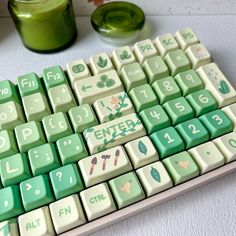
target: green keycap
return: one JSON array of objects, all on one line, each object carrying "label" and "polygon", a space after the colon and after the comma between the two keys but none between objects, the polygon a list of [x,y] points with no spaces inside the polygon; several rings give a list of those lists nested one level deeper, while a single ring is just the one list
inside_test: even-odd
[{"label": "green keycap", "polygon": [[196,118],[194,118],[178,125],[175,127],[185,142],[186,148],[188,149],[192,147],[208,141],[209,139],[209,135],[206,129],[200,121]]},{"label": "green keycap", "polygon": [[5,236],[19,236],[18,223],[17,218],[13,218],[6,220],[0,223],[0,235]]},{"label": "green keycap", "polygon": [[174,76],[181,72],[191,69],[191,64],[189,60],[185,54],[182,49],[177,49],[179,50],[172,51],[168,53],[167,54],[165,57],[165,61],[167,64],[170,70],[172,76]]},{"label": "green keycap", "polygon": [[129,97],[130,97],[133,104],[137,112],[139,112],[144,109],[150,107],[154,106],[154,105],[158,104],[158,102],[157,98],[150,85],[149,84],[145,84],[132,89],[129,93]]},{"label": "green keycap", "polygon": [[177,185],[188,180],[193,178],[199,175],[199,171],[198,167],[188,152],[184,151],[184,152],[179,153],[170,157],[166,158],[163,162],[168,171],[175,185]]},{"label": "green keycap", "polygon": [[49,143],[33,148],[28,151],[28,155],[31,168],[33,175],[38,175],[47,173],[56,168],[60,167],[59,157],[58,156],[55,147],[53,143]]},{"label": "green keycap", "polygon": [[123,67],[120,73],[123,84],[127,92],[128,92],[135,87],[148,83],[147,82],[146,76],[141,67],[139,63],[135,62],[135,63],[130,64],[123,66]]},{"label": "green keycap", "polygon": [[92,108],[89,104],[83,104],[83,105],[75,107],[71,109],[70,109],[68,113],[74,130],[74,132],[82,133],[85,129],[98,125],[98,122],[94,112]]},{"label": "green keycap", "polygon": [[154,132],[165,128],[171,125],[171,122],[169,118],[164,110],[160,105],[158,105],[145,109],[139,113],[139,115],[145,127],[148,132],[148,134],[150,134]]},{"label": "green keycap", "polygon": [[41,79],[34,73],[29,73],[18,77],[17,79],[19,91],[21,96],[22,97],[33,94],[39,92],[43,94],[44,94],[44,88],[43,90]]},{"label": "green keycap", "polygon": [[17,86],[10,81],[8,80],[3,80],[5,81],[0,81],[0,104],[5,103],[11,101],[13,101],[17,103],[20,103],[20,99],[19,98]]},{"label": "green keycap", "polygon": [[60,66],[58,65],[52,67],[44,69],[43,72],[43,79],[46,89],[49,90],[49,88],[50,88],[63,84],[67,83],[67,80],[64,72]]},{"label": "green keycap", "polygon": [[144,63],[143,64],[143,68],[145,72],[147,75],[148,79],[148,83],[151,84],[157,80],[163,78],[167,77],[169,76],[169,72],[168,68],[163,60],[160,56],[156,56],[146,59]]},{"label": "green keycap", "polygon": [[18,151],[18,149],[16,143],[15,137],[13,131],[3,130],[4,131],[0,131],[0,159],[3,159],[5,157],[10,156],[17,153]]},{"label": "green keycap", "polygon": [[26,153],[19,153],[5,158],[0,161],[0,170],[1,178],[3,186],[7,186],[19,183],[20,182],[31,177],[31,175],[27,157]]},{"label": "green keycap", "polygon": [[27,211],[29,211],[42,206],[47,205],[55,200],[51,189],[51,188],[48,175],[41,175],[29,179],[24,181],[20,183],[20,191],[24,208]]},{"label": "green keycap", "polygon": [[57,148],[63,165],[78,161],[79,160],[83,158],[88,156],[88,151],[87,153],[86,147],[83,140],[81,135],[79,134],[72,134],[72,135],[59,139],[56,144],[57,144]]},{"label": "green keycap", "polygon": [[218,105],[215,99],[209,91],[205,89],[198,91],[188,95],[186,98],[193,108],[195,112],[196,116],[199,116],[214,110],[217,109]]},{"label": "green keycap", "polygon": [[159,99],[161,104],[162,104],[170,100],[172,100],[181,96],[181,91],[175,81],[172,77],[165,77],[167,78],[160,79],[153,83],[152,87]]},{"label": "green keycap", "polygon": [[204,86],[202,81],[198,75],[195,71],[191,69],[192,70],[185,71],[180,73],[175,76],[175,79],[177,83],[181,89],[183,94],[183,96],[185,96],[192,93],[197,91],[203,89]]},{"label": "green keycap", "polygon": [[[13,185],[2,189],[0,189],[0,222],[5,220],[19,215],[24,213],[23,207],[22,206],[21,199],[19,191],[19,187],[17,185]],[[3,234],[4,236],[6,235],[7,236],[9,234]],[[0,228],[0,232],[1,234],[1,230]]]},{"label": "green keycap", "polygon": [[177,132],[173,127],[170,127],[163,129],[152,134],[151,135],[150,137],[159,153],[161,158],[163,158],[171,155],[184,150],[185,148],[184,142],[183,141],[180,136]]},{"label": "green keycap", "polygon": [[186,100],[185,98],[182,97],[166,102],[163,106],[167,113],[171,119],[173,125],[175,125],[182,122],[190,119],[194,117],[194,112],[192,108]]},{"label": "green keycap", "polygon": [[50,172],[50,177],[55,197],[58,199],[65,197],[74,193],[78,193],[80,191],[84,189],[83,183],[79,172],[76,164],[70,164],[65,166],[64,166],[54,170]]},{"label": "green keycap", "polygon": [[210,134],[210,138],[213,139],[217,137],[221,136],[233,130],[233,126],[234,127],[232,122],[226,114],[221,110],[216,110],[199,117],[199,118],[204,125],[206,127]]},{"label": "green keycap", "polygon": [[58,113],[57,113],[44,117],[42,121],[44,130],[47,138],[48,142],[54,142],[58,140],[58,139],[68,135],[72,134],[72,131],[67,117],[65,113],[60,112]]},{"label": "green keycap", "polygon": [[119,209],[132,204],[145,198],[145,194],[139,181],[135,173],[134,172],[130,172],[130,173],[125,174],[118,177],[109,181],[109,184]]}]

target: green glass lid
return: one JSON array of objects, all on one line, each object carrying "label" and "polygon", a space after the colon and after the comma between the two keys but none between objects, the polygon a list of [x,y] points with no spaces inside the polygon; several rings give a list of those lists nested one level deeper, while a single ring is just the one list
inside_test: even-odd
[{"label": "green glass lid", "polygon": [[145,17],[144,13],[141,8],[134,4],[127,2],[113,2],[102,5],[95,10],[91,17],[91,22],[94,29],[107,41],[120,44],[129,42],[136,38],[143,27],[145,23]]}]

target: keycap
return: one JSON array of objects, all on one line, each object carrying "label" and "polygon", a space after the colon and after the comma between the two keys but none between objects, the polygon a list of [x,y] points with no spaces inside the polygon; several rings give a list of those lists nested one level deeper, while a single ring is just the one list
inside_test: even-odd
[{"label": "keycap", "polygon": [[[24,211],[22,206],[21,199],[19,192],[19,188],[17,185],[13,185],[2,189],[0,189],[0,221],[3,221],[19,215],[23,213]],[[0,228],[0,232],[1,234],[1,230]]]},{"label": "keycap", "polygon": [[171,121],[162,107],[163,106],[157,105],[146,109],[145,109],[139,113],[139,115],[144,125],[146,130],[147,130],[148,134],[150,134],[154,132],[165,128],[171,125]]},{"label": "keycap", "polygon": [[69,110],[68,114],[72,124],[74,132],[82,133],[85,129],[98,125],[98,122],[94,112],[90,104],[84,104],[83,105],[72,108]]},{"label": "keycap", "polygon": [[172,181],[167,171],[162,163],[163,162],[158,161],[143,167],[136,170],[137,175],[148,197],[163,191],[172,187],[173,185]]},{"label": "keycap", "polygon": [[225,106],[236,102],[236,92],[229,82],[215,63],[209,63],[211,64],[204,65],[197,69],[197,72],[205,84],[205,88],[209,90],[213,95],[216,99],[218,103],[220,108]]},{"label": "keycap", "polygon": [[59,199],[80,191],[84,189],[84,188],[77,165],[74,162],[73,164],[69,164],[59,168],[55,169],[49,173],[50,178],[54,194],[57,200],[58,199]]},{"label": "keycap", "polygon": [[150,84],[151,84],[157,80],[163,78],[168,77],[169,75],[169,70],[167,66],[161,56],[155,56],[147,59],[146,59],[144,63],[143,64],[143,68],[145,73],[146,73],[149,85]]},{"label": "keycap", "polygon": [[115,211],[116,207],[109,189],[107,183],[102,183],[100,184],[92,187],[81,192],[80,195],[88,220],[90,221]]},{"label": "keycap", "polygon": [[58,139],[68,135],[72,134],[72,131],[67,117],[64,113],[60,112],[44,117],[42,121],[42,122],[46,137],[49,143],[50,142],[54,142],[58,140]]},{"label": "keycap", "polygon": [[177,132],[173,127],[169,127],[164,129],[163,129],[154,133],[150,135],[150,137],[160,156],[163,160],[163,158],[184,150],[185,148],[184,142],[183,141],[180,136]]},{"label": "keycap", "polygon": [[18,103],[20,103],[19,94],[18,90],[16,85],[14,84],[9,80],[2,80],[4,81],[0,81],[0,104],[5,103],[12,101]]},{"label": "keycap", "polygon": [[177,185],[193,178],[198,176],[199,174],[199,169],[198,167],[188,152],[184,151],[169,157],[163,160],[163,163],[171,177],[173,181],[174,185]]},{"label": "keycap", "polygon": [[142,123],[137,114],[134,113],[127,115],[112,121],[107,122],[87,129],[83,132],[83,134],[87,143],[90,153],[93,154],[97,152],[103,151],[107,149],[127,142],[145,135],[146,132]]},{"label": "keycap", "polygon": [[144,109],[147,108],[151,107],[158,104],[158,100],[154,92],[149,84],[145,84],[134,88],[129,92],[129,96],[137,112],[139,112]]},{"label": "keycap", "polygon": [[125,148],[128,155],[135,169],[136,169],[143,166],[153,162],[159,160],[159,157],[157,152],[149,137],[145,136],[145,137],[140,138],[132,141],[125,144]]},{"label": "keycap", "polygon": [[200,173],[203,174],[212,170],[224,164],[224,157],[222,154],[213,142],[208,142],[188,150],[192,157],[199,167],[200,169]]},{"label": "keycap", "polygon": [[107,72],[91,77],[81,80],[76,81],[74,84],[74,90],[76,98],[80,105],[82,104],[86,104],[87,103],[91,105],[98,99],[123,91],[123,87],[116,71],[112,70]]},{"label": "keycap", "polygon": [[47,206],[40,208],[24,214],[22,215],[18,218],[19,222],[19,225],[20,235],[25,236],[31,236],[35,235],[40,236],[46,236],[44,235],[50,236],[54,236],[55,234],[53,226],[51,219],[49,210]]},{"label": "keycap", "polygon": [[132,166],[127,155],[122,146],[118,146],[102,152],[101,152],[83,159],[78,162],[83,178],[86,187],[90,187],[91,186],[102,182],[132,170]]},{"label": "keycap", "polygon": [[15,131],[16,138],[19,149],[22,152],[26,152],[31,148],[44,144],[46,142],[42,128],[41,123],[33,121],[30,122],[16,126]]},{"label": "keycap", "polygon": [[52,219],[53,225],[57,234],[59,234],[86,223],[86,220],[81,203],[77,194],[75,194],[59,200],[50,204],[50,211]]},{"label": "keycap", "polygon": [[162,104],[168,101],[172,100],[181,96],[181,91],[174,79],[171,77],[165,77],[167,78],[163,78],[156,81],[152,84],[152,87],[158,98],[160,102],[160,104]]},{"label": "keycap", "polygon": [[211,56],[209,52],[207,50],[203,44],[199,43],[200,44],[196,44],[189,47],[188,48],[185,53],[187,53],[186,54],[190,60],[192,64],[193,69],[195,69],[205,64],[207,64],[211,62]]},{"label": "keycap", "polygon": [[224,111],[234,124],[234,131],[236,131],[236,104],[232,104],[232,105],[227,106],[222,109]]},{"label": "keycap", "polygon": [[[96,100],[93,106],[99,119],[100,123],[102,123],[113,120],[115,119],[135,112],[133,105],[130,100],[126,92],[122,92]],[[92,125],[93,126],[97,124]]]},{"label": "keycap", "polygon": [[114,197],[119,209],[132,204],[141,200],[145,198],[145,194],[139,181],[135,173],[134,172],[130,172],[109,181],[109,185],[114,196]]},{"label": "keycap", "polygon": [[0,235],[3,236],[19,236],[18,224],[16,218],[12,218],[12,219],[4,221],[0,223]]},{"label": "keycap", "polygon": [[44,174],[45,175],[41,175],[31,178],[20,183],[20,191],[23,205],[25,210],[28,211],[35,209],[48,204],[54,201],[54,197],[51,188],[48,176]]},{"label": "keycap", "polygon": [[199,41],[194,31],[190,28],[186,28],[181,30],[180,30],[176,32],[175,37],[175,38],[182,49],[185,50],[190,46],[194,44],[197,44]]}]

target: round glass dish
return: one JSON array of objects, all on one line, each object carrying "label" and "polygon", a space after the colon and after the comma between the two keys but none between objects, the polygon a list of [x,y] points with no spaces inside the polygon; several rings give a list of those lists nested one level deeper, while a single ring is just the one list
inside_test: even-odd
[{"label": "round glass dish", "polygon": [[73,11],[72,4],[71,0],[9,0],[8,5],[9,10],[14,22],[18,32],[24,45],[31,50],[39,52],[50,52],[57,51],[64,48],[68,47],[75,39],[77,35],[77,31]]},{"label": "round glass dish", "polygon": [[95,10],[91,17],[91,23],[93,27],[105,41],[110,43],[117,44],[127,44],[132,42],[136,40],[145,23],[145,17],[144,13],[141,8],[134,4],[126,2],[113,2],[102,5]]}]

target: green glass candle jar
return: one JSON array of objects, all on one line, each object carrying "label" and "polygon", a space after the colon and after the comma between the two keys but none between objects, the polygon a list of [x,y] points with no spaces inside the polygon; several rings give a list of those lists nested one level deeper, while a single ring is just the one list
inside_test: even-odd
[{"label": "green glass candle jar", "polygon": [[70,0],[9,0],[8,5],[9,10],[21,39],[23,43],[28,49],[39,52],[51,52],[59,50],[68,47],[75,39],[77,35],[77,31],[73,12],[72,3]]}]

